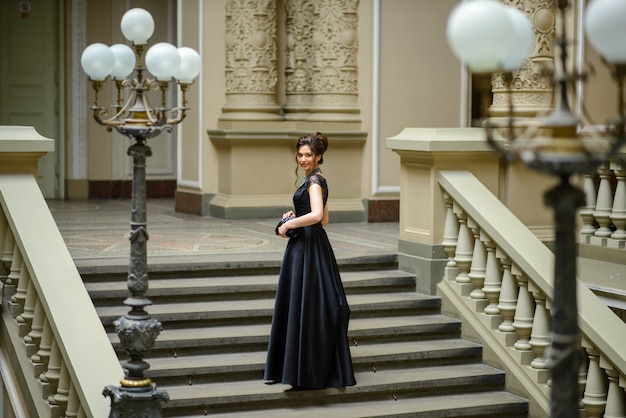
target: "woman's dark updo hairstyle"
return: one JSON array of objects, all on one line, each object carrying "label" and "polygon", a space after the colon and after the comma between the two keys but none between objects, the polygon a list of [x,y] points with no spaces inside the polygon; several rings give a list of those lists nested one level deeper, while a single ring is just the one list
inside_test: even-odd
[{"label": "woman's dark updo hairstyle", "polygon": [[303,136],[299,138],[296,146],[296,150],[299,150],[302,145],[308,145],[316,156],[320,155],[319,165],[323,164],[323,155],[328,147],[328,140],[326,136],[320,132],[316,132],[311,134]]}]

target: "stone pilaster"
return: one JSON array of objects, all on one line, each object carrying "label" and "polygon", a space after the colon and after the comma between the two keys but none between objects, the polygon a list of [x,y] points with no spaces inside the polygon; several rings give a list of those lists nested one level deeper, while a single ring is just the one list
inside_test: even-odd
[{"label": "stone pilaster", "polygon": [[225,67],[226,87],[226,104],[223,106],[221,120],[282,120],[281,109],[277,101],[277,47],[276,0],[249,1],[245,0],[227,0],[226,5],[226,63]]},{"label": "stone pilaster", "polygon": [[527,15],[534,29],[535,35],[535,45],[521,69],[513,72],[513,80],[508,84],[501,73],[495,75],[492,82],[493,100],[490,112],[491,117],[508,117],[509,102],[513,101],[515,116],[520,118],[533,117],[540,113],[550,109],[552,105],[552,94],[554,86],[551,75],[545,73],[546,68],[552,68],[554,59],[555,14],[552,0],[500,0],[504,5],[516,7]]},{"label": "stone pilaster", "polygon": [[285,101],[284,110],[286,120],[307,120],[309,113],[309,109],[312,102],[312,84],[314,57],[313,34],[315,30],[314,14],[315,8],[315,0],[287,0],[285,4],[286,18],[285,94]]},{"label": "stone pilaster", "polygon": [[358,67],[357,63],[358,41],[358,0],[286,0],[287,20],[286,99],[285,110],[287,118],[314,121],[360,122],[358,103]]}]

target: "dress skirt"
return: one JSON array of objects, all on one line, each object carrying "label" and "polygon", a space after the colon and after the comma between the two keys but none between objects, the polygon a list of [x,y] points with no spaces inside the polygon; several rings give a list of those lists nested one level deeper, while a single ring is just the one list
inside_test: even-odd
[{"label": "dress skirt", "polygon": [[321,224],[303,227],[298,237],[290,238],[286,248],[280,273],[274,310],[264,378],[268,381],[306,388],[339,388],[356,384],[347,335],[350,312],[341,280],[335,256],[326,233]]}]

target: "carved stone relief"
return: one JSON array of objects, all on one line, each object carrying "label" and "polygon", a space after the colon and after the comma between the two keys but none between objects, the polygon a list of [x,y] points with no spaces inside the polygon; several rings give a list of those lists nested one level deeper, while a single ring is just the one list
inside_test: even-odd
[{"label": "carved stone relief", "polygon": [[280,107],[277,103],[277,45],[276,0],[228,0],[226,4],[226,104],[223,108],[223,119],[249,119],[253,113],[255,119],[280,119]]},{"label": "carved stone relief", "polygon": [[[312,39],[313,51],[312,84],[313,97],[312,112],[326,113],[329,118],[352,119],[348,114],[358,113],[357,101],[358,97],[357,63],[358,43],[358,0],[315,0],[314,20],[315,24]],[[328,113],[336,113],[335,117],[328,115]]]},{"label": "carved stone relief", "polygon": [[[283,109],[288,120],[325,120],[356,121],[359,113],[358,104],[357,56],[358,48],[358,10],[359,0],[284,0],[285,10],[285,27],[277,28],[277,0],[227,0],[226,8],[226,103],[223,109],[222,120],[243,119],[281,119]],[[278,64],[277,31],[285,29],[285,103],[282,109],[277,102]]]},{"label": "carved stone relief", "polygon": [[531,22],[535,33],[535,46],[520,70],[514,71],[512,80],[509,84],[504,80],[503,73],[495,74],[492,81],[493,101],[490,111],[492,117],[506,116],[509,104],[512,100],[517,116],[526,116],[531,117],[551,107],[554,85],[550,72],[545,70],[553,67],[554,57],[553,42],[555,34],[555,17],[553,5],[553,0],[500,0],[503,4],[517,8],[526,14]]},{"label": "carved stone relief", "polygon": [[284,109],[286,119],[298,119],[305,118],[311,103],[313,63],[313,33],[315,29],[314,15],[315,7],[315,0],[286,0],[286,29],[285,85],[286,99]]}]

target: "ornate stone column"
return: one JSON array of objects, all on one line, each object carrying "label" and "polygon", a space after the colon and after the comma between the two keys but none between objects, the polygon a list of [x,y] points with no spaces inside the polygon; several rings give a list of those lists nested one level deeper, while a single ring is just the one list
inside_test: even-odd
[{"label": "ornate stone column", "polygon": [[311,121],[327,121],[350,122],[360,121],[358,103],[357,57],[358,47],[358,0],[286,0],[287,20],[286,95],[285,111],[288,119],[305,119]]},{"label": "ornate stone column", "polygon": [[226,62],[225,66],[226,88],[226,104],[223,106],[221,120],[282,120],[281,109],[277,102],[277,49],[276,0],[249,1],[245,0],[227,0],[226,5]]},{"label": "ornate stone column", "polygon": [[493,102],[489,112],[492,117],[507,117],[509,103],[513,101],[516,118],[533,117],[539,113],[550,109],[552,104],[552,94],[554,86],[552,76],[546,73],[546,68],[552,68],[554,61],[553,41],[555,32],[555,18],[553,6],[554,0],[499,0],[505,5],[518,8],[527,15],[533,26],[535,33],[535,46],[521,69],[513,72],[513,79],[509,84],[502,73],[495,75],[492,81]]},{"label": "ornate stone column", "polygon": [[[493,100],[489,110],[490,117],[501,122],[501,126],[508,126],[509,104],[513,104],[515,122],[522,124],[526,121],[551,110],[553,103],[554,83],[553,79],[554,59],[555,13],[553,0],[499,0],[505,5],[517,8],[526,14],[532,24],[535,34],[535,43],[533,48],[521,69],[513,72],[511,80],[502,73],[494,74],[491,85],[493,96]],[[553,213],[544,203],[543,191],[554,186],[555,182],[553,178],[531,170],[518,160],[512,164],[505,164],[504,189],[506,193],[502,198],[507,207],[544,242],[554,241]],[[531,211],[527,210],[530,204],[538,209]]]},{"label": "ornate stone column", "polygon": [[315,0],[287,0],[285,4],[286,18],[285,92],[284,112],[286,120],[307,120],[309,112],[312,101],[312,79],[314,58],[313,53],[313,33],[315,29],[314,15],[315,7]]}]

